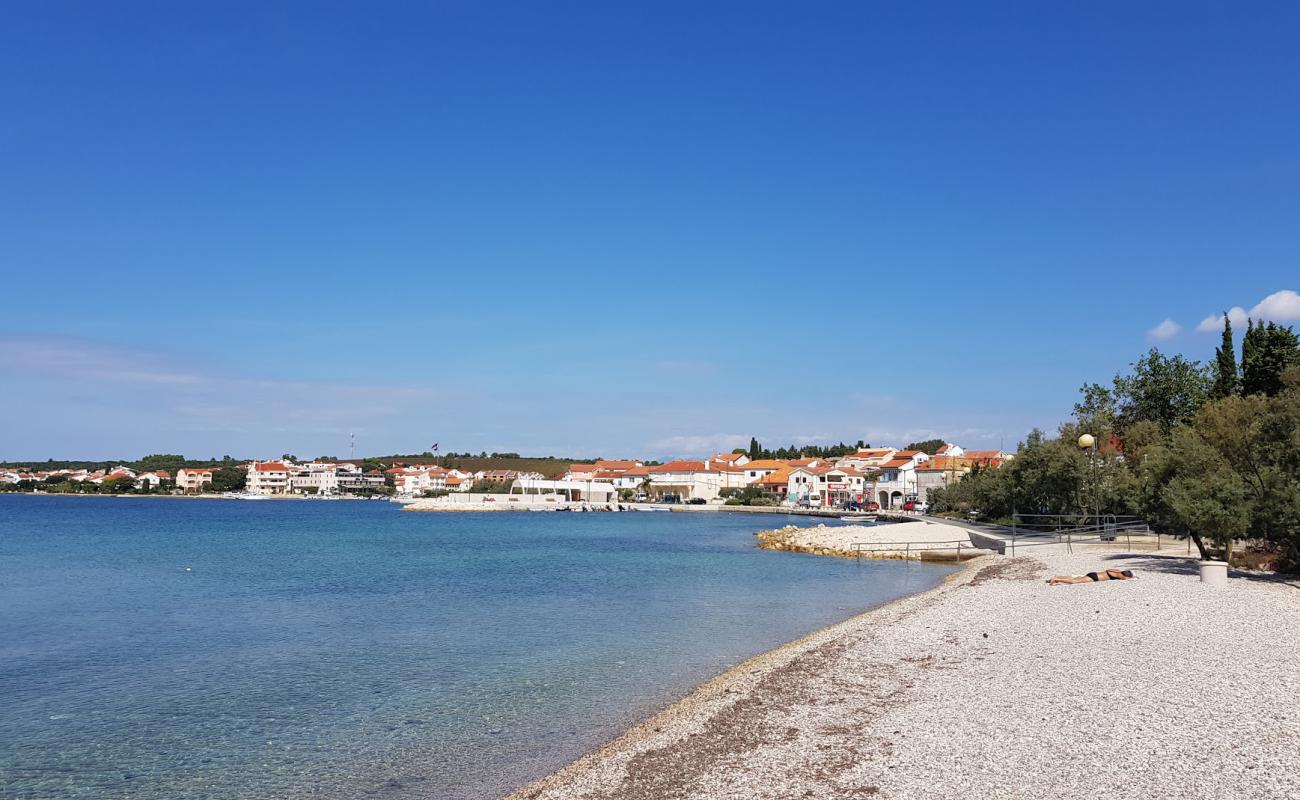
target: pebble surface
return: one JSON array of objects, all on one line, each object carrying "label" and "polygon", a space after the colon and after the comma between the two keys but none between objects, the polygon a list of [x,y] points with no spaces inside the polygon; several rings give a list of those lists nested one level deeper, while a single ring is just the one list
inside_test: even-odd
[{"label": "pebble surface", "polygon": [[[936,590],[900,600],[751,660],[702,686],[687,698],[564,770],[513,793],[513,799],[822,798],[1052,798],[1100,795],[1124,798],[1300,798],[1300,586],[1236,572],[1225,589],[1200,584],[1194,560],[1159,553],[1042,553],[1027,557],[978,558]],[[1138,580],[1049,587],[1044,581],[1054,574],[1080,574],[1101,568],[1133,569]]]}]

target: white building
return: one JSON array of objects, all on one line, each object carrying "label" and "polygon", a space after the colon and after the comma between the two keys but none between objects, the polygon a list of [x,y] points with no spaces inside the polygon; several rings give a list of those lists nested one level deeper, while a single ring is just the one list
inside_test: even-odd
[{"label": "white building", "polygon": [[330,496],[338,494],[339,489],[337,464],[332,463],[312,462],[291,467],[288,490],[297,493]]},{"label": "white building", "polygon": [[722,472],[703,461],[675,461],[649,469],[651,499],[660,499],[671,496],[683,501],[700,498],[706,500],[714,500],[719,497],[722,487]]},{"label": "white building", "polygon": [[880,471],[873,488],[877,501],[881,508],[897,508],[908,498],[919,495],[919,489],[916,469],[918,464],[930,461],[930,456],[920,451],[896,451],[893,458],[878,467]]},{"label": "white building", "polygon": [[282,495],[288,492],[290,485],[291,468],[288,464],[276,461],[260,462],[254,462],[249,465],[246,484],[246,491],[253,494],[266,495]]},{"label": "white building", "polygon": [[183,491],[196,493],[202,491],[204,486],[210,484],[213,478],[213,470],[205,468],[181,468],[176,474],[176,486]]},{"label": "white building", "polygon": [[853,454],[841,457],[836,462],[837,466],[854,468],[863,471],[879,469],[899,452],[896,448],[888,447],[884,448],[871,448],[861,449]]},{"label": "white building", "polygon": [[170,472],[163,470],[154,471],[141,473],[136,476],[136,482],[137,486],[147,487],[150,489],[157,489],[163,480],[171,480]]}]

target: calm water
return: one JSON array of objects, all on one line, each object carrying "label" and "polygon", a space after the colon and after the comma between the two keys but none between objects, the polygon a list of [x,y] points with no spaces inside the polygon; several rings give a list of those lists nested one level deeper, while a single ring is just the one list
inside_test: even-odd
[{"label": "calm water", "polygon": [[0,798],[212,798],[491,797],[563,765],[732,664],[865,608],[937,584],[945,568],[887,562],[851,561],[758,551],[751,532],[783,518],[714,514],[415,514],[378,502],[257,502],[0,496]]}]

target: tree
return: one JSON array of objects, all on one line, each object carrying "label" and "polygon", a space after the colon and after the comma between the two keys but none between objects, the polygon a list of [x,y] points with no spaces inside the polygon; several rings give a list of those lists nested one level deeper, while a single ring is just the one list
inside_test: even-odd
[{"label": "tree", "polygon": [[907,444],[904,450],[917,450],[930,455],[936,454],[938,450],[947,444],[945,440],[941,438],[935,438]]},{"label": "tree", "polygon": [[138,470],[144,472],[154,472],[162,470],[174,473],[185,465],[186,461],[184,455],[172,454],[151,454],[140,459],[135,465]]},{"label": "tree", "polygon": [[1239,378],[1232,331],[1231,323],[1225,311],[1224,316],[1224,328],[1220,347],[1216,349],[1213,383],[1210,390],[1210,398],[1215,399],[1220,399],[1236,394],[1239,386]]},{"label": "tree", "polygon": [[[1114,391],[1096,383],[1091,383],[1080,387],[1081,400],[1074,405],[1073,414],[1078,433],[1088,433],[1106,442],[1116,429],[1116,404]],[[1066,432],[1062,430],[1062,435],[1070,438]]]},{"label": "tree", "polygon": [[222,467],[213,471],[212,475],[211,490],[219,492],[235,492],[245,489],[247,476],[245,471],[236,467]]},{"label": "tree", "polygon": [[1285,371],[1300,364],[1300,342],[1292,328],[1271,323],[1254,325],[1248,319],[1248,328],[1243,340],[1241,370],[1241,391],[1242,395],[1261,394],[1272,396],[1278,394],[1283,388],[1282,376]]},{"label": "tree", "polygon": [[[1282,390],[1275,396],[1260,394],[1227,397],[1207,404],[1190,424],[1179,428],[1172,439],[1162,493],[1177,523],[1198,537],[1210,539],[1224,547],[1226,559],[1231,559],[1233,541],[1247,536],[1266,540],[1280,547],[1293,565],[1300,560],[1300,369],[1284,374]],[[1204,545],[1198,538],[1198,546],[1206,557]]]},{"label": "tree", "polygon": [[135,486],[135,479],[128,476],[123,476],[118,478],[109,478],[104,480],[101,485],[101,490],[110,493],[123,493],[131,491]]},{"label": "tree", "polygon": [[762,458],[762,449],[756,437],[751,437],[751,441],[749,447],[749,456],[751,460],[756,460]]},{"label": "tree", "polygon": [[1114,382],[1117,424],[1122,428],[1143,420],[1155,422],[1166,432],[1178,424],[1190,420],[1206,400],[1209,390],[1209,374],[1198,362],[1188,361],[1180,355],[1166,356],[1154,347],[1142,358],[1132,364],[1132,375],[1117,375]]}]

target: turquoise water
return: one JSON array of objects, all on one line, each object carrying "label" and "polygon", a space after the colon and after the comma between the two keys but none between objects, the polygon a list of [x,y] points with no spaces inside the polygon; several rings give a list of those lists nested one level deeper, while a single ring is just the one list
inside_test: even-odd
[{"label": "turquoise water", "polygon": [[751,532],[787,519],[719,514],[417,514],[381,502],[271,502],[0,496],[0,797],[49,800],[92,798],[491,798],[567,763],[732,664],[881,602],[936,585],[948,570],[919,564],[844,560],[758,551]]}]

